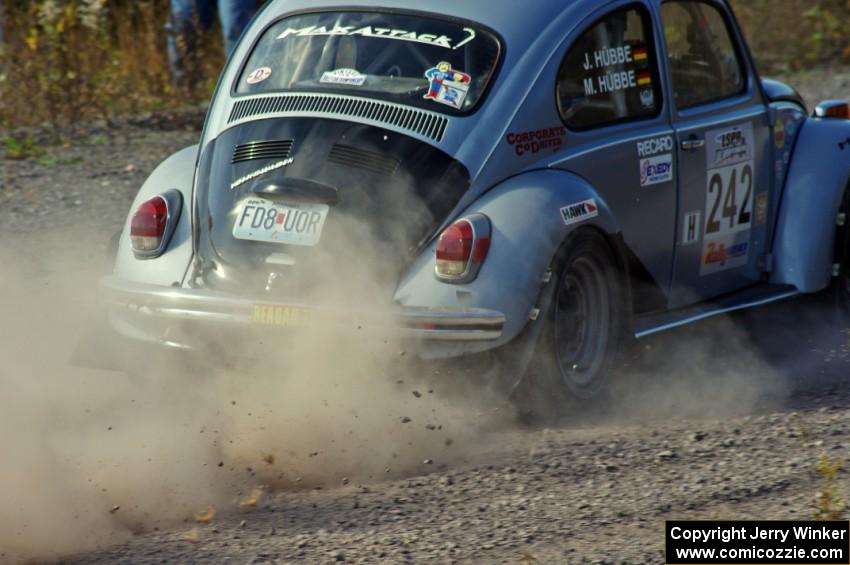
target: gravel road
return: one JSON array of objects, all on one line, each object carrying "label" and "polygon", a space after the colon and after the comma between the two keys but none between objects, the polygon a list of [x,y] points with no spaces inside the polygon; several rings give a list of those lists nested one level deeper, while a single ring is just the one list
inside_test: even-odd
[{"label": "gravel road", "polygon": [[[619,401],[601,415],[587,410],[567,410],[563,422],[553,428],[498,428],[486,433],[468,453],[449,462],[424,462],[418,471],[384,480],[348,481],[264,493],[255,506],[223,512],[210,523],[180,522],[142,531],[116,546],[70,559],[68,563],[614,563],[663,563],[663,520],[686,518],[812,518],[816,493],[824,486],[816,468],[821,457],[844,462],[850,454],[850,332],[832,323],[817,299],[807,299],[716,320],[642,341],[646,357],[631,374],[635,395]],[[119,227],[137,187],[157,163],[175,149],[193,143],[199,137],[196,128],[158,128],[143,120],[117,128],[93,127],[67,146],[51,147],[39,161],[2,161],[0,172],[0,233],[4,241],[36,248],[45,231],[74,234],[74,244],[97,244]],[[835,95],[848,84],[850,73],[830,71],[802,81],[810,100]],[[847,471],[838,474],[838,489],[850,497]]]},{"label": "gravel road", "polygon": [[[751,340],[749,356],[768,360],[773,369],[763,380],[753,403],[724,410],[712,405],[725,400],[722,392],[703,385],[701,407],[715,415],[693,414],[694,407],[658,405],[658,415],[641,414],[621,419],[610,416],[591,423],[570,416],[556,429],[499,430],[485,436],[469,458],[444,469],[376,483],[326,485],[320,490],[286,491],[267,496],[256,508],[228,515],[212,524],[185,524],[166,531],[143,534],[116,548],[79,560],[88,563],[234,562],[249,563],[450,563],[663,563],[663,520],[688,518],[769,519],[812,518],[822,481],[815,469],[824,454],[832,461],[845,461],[850,453],[850,392],[846,389],[850,367],[846,331],[818,327],[817,343],[807,343],[794,331],[771,331],[777,322],[787,325],[818,306],[808,301],[787,305],[738,317],[734,325],[771,336],[767,343]],[[728,323],[722,320],[654,339],[647,347],[666,354],[696,337],[722,346]],[[838,479],[842,492],[846,492],[847,474],[842,471]],[[716,363],[752,361],[721,358]],[[717,386],[737,386],[727,378]],[[688,382],[688,375],[670,373]]]}]

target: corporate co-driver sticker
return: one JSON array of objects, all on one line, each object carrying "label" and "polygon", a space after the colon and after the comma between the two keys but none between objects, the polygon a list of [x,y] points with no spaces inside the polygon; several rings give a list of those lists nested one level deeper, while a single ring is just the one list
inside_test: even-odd
[{"label": "corporate co-driver sticker", "polygon": [[442,104],[450,106],[456,109],[461,109],[468,92],[471,81],[470,75],[453,69],[451,63],[443,61],[423,74],[429,81],[429,88],[423,99],[430,99]]},{"label": "corporate co-driver sticker", "polygon": [[272,74],[272,69],[269,67],[260,67],[253,71],[247,76],[246,81],[247,83],[252,85],[260,83],[268,79]]},{"label": "corporate co-driver sticker", "polygon": [[519,157],[526,155],[533,155],[546,150],[557,151],[563,147],[567,129],[561,126],[543,128],[538,130],[515,133],[509,133],[506,138],[507,143],[514,148],[515,153]]}]

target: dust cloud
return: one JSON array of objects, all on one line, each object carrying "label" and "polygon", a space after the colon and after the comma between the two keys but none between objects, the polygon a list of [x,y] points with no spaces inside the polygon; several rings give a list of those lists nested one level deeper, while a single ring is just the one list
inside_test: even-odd
[{"label": "dust cloud", "polygon": [[771,362],[769,352],[753,340],[747,323],[734,316],[721,316],[671,333],[658,335],[635,344],[622,379],[614,389],[618,399],[619,416],[627,420],[686,418],[692,419],[733,417],[777,407],[784,402],[791,390],[788,381],[780,370]]},{"label": "dust cloud", "polygon": [[[98,292],[93,283],[102,273],[100,236],[61,234],[35,241],[5,241],[0,249],[0,333],[0,447],[0,563],[72,555],[119,543],[134,533],[187,520],[210,518],[262,503],[259,492],[364,483],[434,470],[471,460],[514,415],[481,388],[467,388],[463,395],[444,393],[469,375],[447,375],[439,365],[417,362],[409,344],[367,322],[386,318],[390,282],[398,273],[399,237],[376,234],[355,222],[327,232],[333,244],[323,260],[332,276],[315,279],[305,300],[339,312],[347,308],[369,313],[369,321],[353,318],[337,328],[310,324],[284,340],[271,328],[259,327],[231,343],[213,334],[197,356],[183,360],[158,353],[119,357],[130,371],[108,371],[69,366],[68,362],[97,312]],[[751,335],[732,318],[719,320],[638,343],[631,353],[631,364],[618,381],[610,404],[588,408],[566,402],[557,406],[567,425],[637,423],[660,418],[713,417],[743,413],[787,396],[789,388],[767,355],[760,355]],[[112,344],[103,340],[96,347],[116,354]]]},{"label": "dust cloud", "polygon": [[[441,393],[443,375],[416,363],[409,344],[353,320],[344,327],[309,326],[283,340],[270,328],[242,335],[238,351],[228,351],[226,363],[208,362],[229,346],[212,335],[207,348],[188,360],[154,353],[130,356],[98,336],[94,347],[127,364],[129,371],[109,371],[70,366],[69,361],[99,311],[95,282],[104,268],[99,237],[89,232],[84,243],[72,233],[26,242],[5,242],[0,251],[0,306],[2,310],[0,349],[0,447],[0,563],[74,555],[121,542],[133,533],[184,520],[205,519],[211,508],[219,516],[256,504],[259,490],[365,483],[433,470],[462,461],[501,416],[494,416],[489,398],[459,401]],[[388,271],[375,257],[391,257],[390,238],[368,244],[374,255],[360,253],[358,261],[340,261],[312,292],[330,309],[353,305],[380,320],[387,302],[386,278],[369,275]],[[375,235],[352,224],[336,249],[359,249]]]},{"label": "dust cloud", "polygon": [[684,420],[719,419],[793,409],[800,405],[800,394],[835,385],[834,378],[826,369],[831,359],[840,360],[849,348],[847,322],[840,318],[835,306],[824,295],[815,295],[713,318],[633,342],[627,346],[620,369],[614,376],[610,394],[589,410],[578,407],[568,419],[571,424],[641,425],[668,420]]}]

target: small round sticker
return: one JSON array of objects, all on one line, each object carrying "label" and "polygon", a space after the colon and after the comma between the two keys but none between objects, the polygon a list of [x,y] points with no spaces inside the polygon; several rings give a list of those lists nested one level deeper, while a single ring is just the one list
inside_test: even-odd
[{"label": "small round sticker", "polygon": [[272,74],[272,69],[269,67],[261,67],[251,72],[247,77],[246,82],[251,85],[260,83],[268,79]]}]

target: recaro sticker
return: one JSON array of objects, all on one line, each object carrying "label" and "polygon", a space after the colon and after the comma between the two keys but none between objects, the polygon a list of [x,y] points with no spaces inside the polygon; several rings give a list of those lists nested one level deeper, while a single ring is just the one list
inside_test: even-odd
[{"label": "recaro sticker", "polygon": [[666,135],[639,141],[636,145],[639,158],[639,178],[640,186],[644,187],[673,181],[673,153],[675,145],[672,136]]},{"label": "recaro sticker", "polygon": [[674,151],[674,144],[672,136],[668,135],[637,142],[637,146],[638,156],[642,158],[649,157],[662,153],[669,153]]},{"label": "recaro sticker", "polygon": [[453,69],[451,63],[443,61],[425,72],[424,76],[429,80],[429,92],[422,97],[426,99],[430,99],[442,104],[450,106],[456,109],[461,109],[468,92],[471,79],[470,75]]},{"label": "recaro sticker", "polygon": [[348,68],[343,68],[332,71],[324,72],[320,80],[321,83],[357,86],[361,86],[367,81],[367,76],[358,72],[357,70]]},{"label": "recaro sticker", "polygon": [[753,222],[753,206],[755,198],[754,174],[753,129],[752,123],[706,132],[707,185],[706,190],[706,216],[700,272],[701,277],[747,265],[749,261],[750,239]]},{"label": "recaro sticker", "polygon": [[598,216],[598,206],[595,199],[590,199],[560,208],[560,213],[565,225],[573,225]]}]

